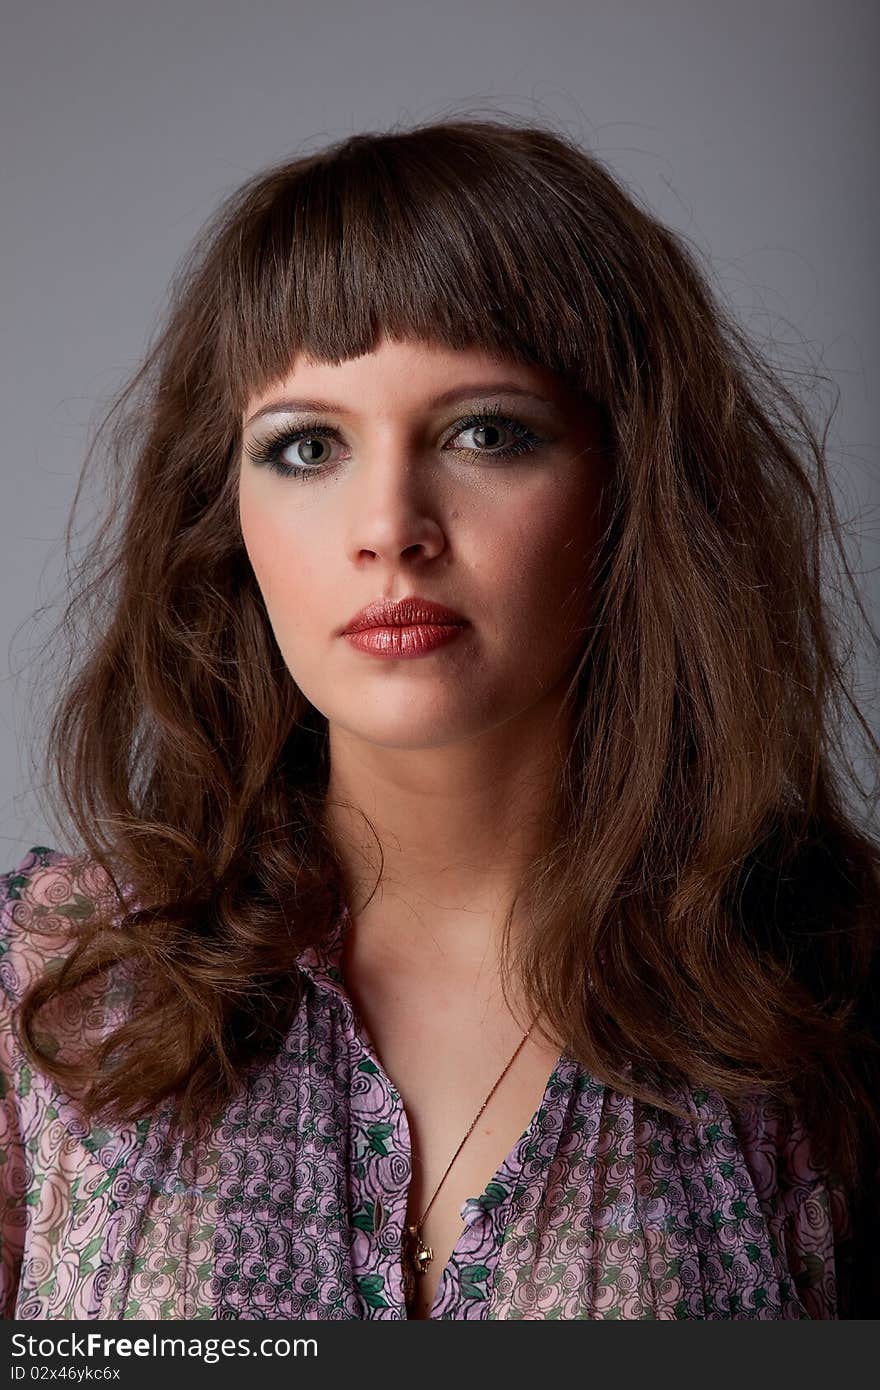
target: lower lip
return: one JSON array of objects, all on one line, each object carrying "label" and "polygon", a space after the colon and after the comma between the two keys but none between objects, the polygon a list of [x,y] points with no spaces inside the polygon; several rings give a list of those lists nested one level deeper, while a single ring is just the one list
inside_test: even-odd
[{"label": "lower lip", "polygon": [[465,624],[449,625],[435,625],[422,624],[416,625],[385,627],[372,627],[358,631],[345,633],[346,640],[353,646],[362,651],[389,659],[397,659],[417,657],[451,643],[462,631]]}]

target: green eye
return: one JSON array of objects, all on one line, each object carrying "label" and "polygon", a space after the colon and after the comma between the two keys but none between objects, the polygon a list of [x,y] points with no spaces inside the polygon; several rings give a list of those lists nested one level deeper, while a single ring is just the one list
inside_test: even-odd
[{"label": "green eye", "polygon": [[[304,441],[312,443],[327,439],[342,442],[338,431],[326,422],[315,420],[294,428],[283,427],[257,445],[247,444],[244,451],[255,465],[266,467],[281,476],[303,478],[320,476],[334,465],[328,461],[304,460],[298,464],[288,462],[282,457],[288,450]],[[477,447],[459,447],[453,451],[491,458],[506,458],[528,454],[547,442],[520,421],[506,415],[499,409],[491,408],[459,420],[453,439],[468,431],[478,431],[489,435],[489,439],[478,443]],[[512,437],[513,442],[500,449],[491,436],[506,432]]]}]

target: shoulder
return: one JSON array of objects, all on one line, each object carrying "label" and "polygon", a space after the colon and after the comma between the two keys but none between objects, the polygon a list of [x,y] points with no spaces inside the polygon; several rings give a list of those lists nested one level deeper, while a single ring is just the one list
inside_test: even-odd
[{"label": "shoulder", "polygon": [[[32,846],[17,865],[0,875],[0,1315],[14,1316],[22,1260],[28,1258],[31,1271],[45,1261],[43,1250],[57,1235],[88,1162],[84,1123],[73,1097],[49,1073],[26,1056],[20,1030],[20,1005],[30,986],[64,964],[76,944],[78,935],[97,910],[117,900],[109,878],[83,855],[71,855],[42,846]],[[109,989],[106,980],[91,987],[49,992],[29,1031],[44,1057],[60,1062],[77,1062],[115,1025],[124,991]]]},{"label": "shoulder", "polygon": [[846,1264],[852,1232],[848,1196],[843,1186],[824,1171],[818,1162],[810,1134],[799,1114],[775,1098],[762,1093],[743,1102],[734,1120],[738,1138],[774,1243],[785,1256],[800,1297],[810,1317],[819,1318],[846,1316]]},{"label": "shoulder", "polygon": [[768,1200],[781,1189],[787,1191],[812,1188],[821,1178],[821,1174],[814,1165],[810,1139],[799,1115],[771,1095],[760,1093],[749,1096],[740,1104],[736,1118],[738,1134],[752,1173],[759,1197]]},{"label": "shoulder", "polygon": [[[17,1067],[27,1082],[32,1070],[23,1057],[18,1028],[20,1006],[28,988],[65,964],[82,933],[97,914],[106,921],[112,918],[117,897],[108,875],[85,854],[71,854],[34,845],[16,866],[0,876],[0,1064],[8,1088]],[[77,1063],[124,1018],[128,990],[124,978],[95,974],[82,985],[53,994],[38,1012],[41,1048],[58,1059]]]},{"label": "shoulder", "polygon": [[9,1003],[17,1004],[29,986],[47,970],[62,962],[74,945],[79,931],[96,913],[112,905],[115,898],[109,878],[86,854],[73,855],[42,846],[35,846],[29,849],[17,866],[0,875],[0,988]]}]

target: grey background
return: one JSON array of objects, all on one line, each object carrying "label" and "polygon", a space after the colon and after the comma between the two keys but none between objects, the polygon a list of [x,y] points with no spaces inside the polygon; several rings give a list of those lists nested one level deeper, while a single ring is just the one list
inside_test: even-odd
[{"label": "grey background", "polygon": [[[89,432],[103,405],[135,366],[159,314],[174,265],[220,199],[262,166],[355,131],[456,114],[507,111],[561,124],[613,167],[658,215],[710,255],[716,283],[755,337],[789,369],[818,367],[841,391],[827,443],[836,493],[850,536],[850,559],[874,622],[878,611],[878,298],[877,253],[880,8],[873,0],[625,0],[518,3],[453,0],[302,4],[271,0],[211,4],[182,0],[91,0],[23,5],[4,0],[0,94],[3,304],[0,635],[6,660],[0,676],[0,871],[13,866],[32,843],[52,843],[35,802],[20,740],[28,725],[32,612],[63,599],[61,539]],[[867,664],[862,673],[863,710],[877,731],[877,673]]]}]

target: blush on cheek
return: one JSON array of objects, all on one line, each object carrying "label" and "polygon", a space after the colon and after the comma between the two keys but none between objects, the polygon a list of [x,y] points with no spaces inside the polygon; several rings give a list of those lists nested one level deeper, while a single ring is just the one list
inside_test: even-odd
[{"label": "blush on cheek", "polygon": [[286,536],[280,540],[271,522],[257,527],[255,532],[248,531],[244,537],[246,551],[272,626],[277,631],[292,631],[310,621],[317,621],[319,628],[321,608],[319,575],[302,551],[299,543]]},{"label": "blush on cheek", "polygon": [[282,526],[279,522],[277,513],[252,495],[250,488],[241,486],[239,498],[239,520],[244,546],[259,586],[267,603],[278,589],[286,568],[285,560],[291,553],[289,541],[285,543]]}]

